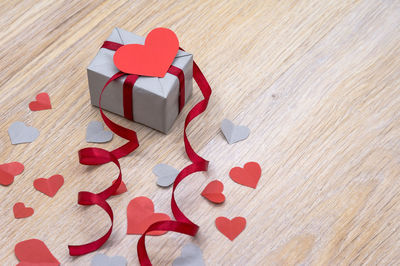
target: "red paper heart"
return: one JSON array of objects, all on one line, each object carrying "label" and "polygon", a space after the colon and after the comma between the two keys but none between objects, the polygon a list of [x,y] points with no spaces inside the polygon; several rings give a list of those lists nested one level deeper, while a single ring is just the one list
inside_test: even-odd
[{"label": "red paper heart", "polygon": [[234,182],[235,180],[235,182],[249,187],[256,188],[259,180],[261,176],[261,169],[260,165],[256,162],[249,162],[245,164],[243,168],[239,167],[235,167],[231,169],[229,175]]},{"label": "red paper heart", "polygon": [[218,180],[213,180],[215,181],[211,181],[204,189],[201,194],[202,196],[206,198],[210,201],[216,203],[221,203],[225,201],[225,197],[222,192],[224,188],[223,183]]},{"label": "red paper heart", "polygon": [[[122,180],[120,184],[120,185],[117,189],[114,194],[111,195],[117,195],[127,192],[127,188],[125,183]],[[111,183],[114,184],[116,180],[115,180]]]},{"label": "red paper heart", "polygon": [[[144,197],[136,197],[128,203],[127,212],[127,234],[136,234],[141,235],[145,232],[149,225],[157,221],[170,220],[170,218],[167,214],[161,213],[154,213],[154,205],[151,199]],[[147,234],[150,235],[161,235],[166,233],[166,231],[153,231]]]},{"label": "red paper heart", "polygon": [[38,239],[29,239],[16,244],[14,249],[15,255],[18,259],[21,262],[16,265],[21,266],[57,266],[61,264],[51,253],[47,247],[44,242]]},{"label": "red paper heart", "polygon": [[113,58],[115,66],[121,71],[125,73],[157,77],[164,77],[175,57],[179,48],[179,42],[177,37],[173,31],[165,28],[155,28],[147,36],[144,45],[136,44],[130,44],[122,46],[116,51]]},{"label": "red paper heart", "polygon": [[246,219],[243,217],[236,217],[231,220],[225,217],[218,217],[215,221],[216,226],[219,231],[232,241],[245,229],[246,223]]},{"label": "red paper heart", "polygon": [[34,187],[39,191],[51,197],[53,197],[61,187],[63,185],[64,181],[64,180],[63,176],[59,175],[54,175],[47,179],[45,178],[41,178],[34,180]]},{"label": "red paper heart", "polygon": [[12,163],[8,163],[0,165],[0,184],[6,186],[7,186],[13,183],[15,174],[16,175],[18,175],[22,173],[24,169],[24,165],[18,162],[10,162]]},{"label": "red paper heart", "polygon": [[17,202],[13,207],[13,208],[14,217],[17,219],[29,217],[33,215],[34,213],[34,209],[29,207],[25,207],[24,203],[20,202]]},{"label": "red paper heart", "polygon": [[36,101],[33,101],[29,103],[29,107],[31,111],[36,111],[50,109],[52,108],[49,95],[46,93],[41,93],[36,96]]}]

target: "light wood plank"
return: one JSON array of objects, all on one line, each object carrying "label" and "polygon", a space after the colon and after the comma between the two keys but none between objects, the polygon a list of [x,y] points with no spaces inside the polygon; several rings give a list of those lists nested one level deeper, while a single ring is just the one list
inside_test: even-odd
[{"label": "light wood plank", "polygon": [[[178,256],[184,243],[193,241],[201,246],[207,265],[325,264],[395,264],[399,259],[398,215],[400,162],[400,95],[400,7],[397,1],[313,1],[189,1],[181,2],[153,1],[35,1],[15,6],[6,1],[0,5],[6,15],[1,19],[7,26],[0,34],[0,87],[1,97],[0,163],[17,160],[25,163],[26,171],[9,187],[1,187],[3,217],[0,222],[6,230],[1,233],[0,262],[4,265],[17,263],[13,250],[15,243],[30,238],[41,238],[64,265],[88,265],[93,255],[88,255],[74,259],[68,255],[67,244],[84,243],[102,235],[108,227],[106,215],[96,207],[84,208],[76,204],[77,192],[81,190],[98,191],[107,186],[117,173],[112,164],[94,168],[79,165],[76,152],[81,147],[89,146],[84,141],[85,128],[90,120],[101,119],[96,108],[90,107],[85,68],[113,27],[117,26],[143,35],[156,26],[166,26],[176,31],[184,48],[192,52],[214,88],[209,110],[189,128],[190,138],[198,151],[212,162],[209,173],[192,175],[177,191],[178,202],[187,215],[202,227],[195,240],[173,233],[147,239],[148,251],[155,265],[166,265]],[[124,255],[133,266],[137,264],[136,245],[138,236],[126,235],[126,206],[133,197],[144,195],[154,199],[156,210],[171,214],[169,206],[170,190],[157,188],[151,168],[160,161],[182,169],[188,162],[184,155],[181,131],[185,114],[201,97],[197,91],[168,136],[112,115],[113,119],[138,131],[141,146],[134,154],[121,160],[128,193],[109,200],[116,217],[114,232],[108,243],[99,251],[111,255]],[[263,175],[258,188],[254,190],[240,186],[228,178],[230,168],[252,160],[258,161],[262,165]],[[41,137],[29,145],[12,146],[7,135],[7,127],[17,119],[41,129]],[[232,243],[215,229],[214,218],[221,216],[246,216],[248,223],[246,230]],[[219,131],[219,124],[224,117],[249,126],[252,131],[249,140],[229,146]],[[55,198],[51,199],[35,191],[32,185],[34,179],[57,173],[64,175],[66,182]],[[199,195],[206,183],[216,177],[224,182],[227,201],[223,206],[212,206]],[[54,107],[52,111],[30,112],[27,105],[39,91],[49,92]],[[34,216],[21,220],[13,219],[12,206],[17,200],[35,208]],[[115,138],[111,143],[97,146],[109,149],[122,144],[123,140]],[[100,215],[105,221],[96,225],[94,215]]]}]

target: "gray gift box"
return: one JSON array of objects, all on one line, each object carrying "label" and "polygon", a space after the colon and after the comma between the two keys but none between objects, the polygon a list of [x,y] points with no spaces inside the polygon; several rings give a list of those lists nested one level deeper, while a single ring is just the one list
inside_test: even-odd
[{"label": "gray gift box", "polygon": [[[163,78],[140,76],[135,83],[133,90],[133,111],[134,121],[155,129],[167,134],[179,114],[179,79],[174,75],[167,73]],[[119,71],[114,64],[113,59],[114,51],[102,47],[90,64],[87,69],[90,94],[92,106],[93,105],[98,107],[100,94],[103,87],[110,77]],[[111,82],[102,95],[102,109],[124,116],[123,105],[123,84],[127,75]],[[185,78],[185,101],[186,103],[192,94],[193,56],[185,51],[179,50],[172,64],[173,65],[183,70]],[[119,28],[115,28],[106,40],[123,44],[144,44],[145,38]]]}]

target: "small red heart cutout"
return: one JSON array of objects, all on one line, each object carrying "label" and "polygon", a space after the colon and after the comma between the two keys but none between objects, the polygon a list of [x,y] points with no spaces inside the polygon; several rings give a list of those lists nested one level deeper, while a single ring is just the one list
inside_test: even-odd
[{"label": "small red heart cutout", "polygon": [[52,255],[50,251],[47,247],[44,242],[38,239],[29,239],[16,244],[14,250],[15,255],[20,262],[16,266],[37,266],[41,265],[46,266],[57,266],[61,263]]},{"label": "small red heart cutout", "polygon": [[179,48],[179,42],[177,36],[172,30],[165,28],[155,28],[146,37],[144,45],[136,44],[130,44],[122,46],[116,51],[113,58],[115,66],[121,71],[125,73],[157,77],[164,77],[175,57]]},{"label": "small red heart cutout", "polygon": [[50,109],[52,108],[49,95],[46,93],[41,93],[36,96],[36,101],[33,101],[29,103],[29,107],[31,111],[37,111]]},{"label": "small red heart cutout", "polygon": [[246,223],[246,219],[243,217],[236,217],[231,220],[225,217],[218,217],[215,221],[216,226],[219,231],[232,241],[245,229]]},{"label": "small red heart cutout", "polygon": [[[116,193],[111,194],[113,195],[117,195],[127,192],[127,188],[125,183],[122,180],[119,186],[115,192]],[[115,180],[111,183],[113,184],[117,181]]]},{"label": "small red heart cutout", "polygon": [[0,184],[6,186],[7,186],[13,183],[15,174],[16,175],[18,175],[22,173],[24,169],[24,165],[18,162],[10,162],[12,163],[1,164],[0,167]]},{"label": "small red heart cutout", "polygon": [[54,175],[47,179],[45,178],[41,178],[34,180],[34,187],[39,191],[51,197],[53,197],[58,191],[64,183],[64,179],[63,176],[59,175]]},{"label": "small red heart cutout", "polygon": [[259,180],[261,176],[261,169],[260,165],[256,162],[249,162],[245,164],[243,168],[239,167],[236,167],[232,168],[229,174],[232,180],[239,184],[253,188],[256,188]]},{"label": "small red heart cutout", "polygon": [[210,201],[216,203],[222,203],[225,201],[225,197],[222,192],[224,188],[224,187],[223,183],[218,180],[213,180],[215,181],[211,181],[204,189],[201,194],[202,196],[206,198]]},{"label": "small red heart cutout", "polygon": [[[144,197],[137,197],[132,199],[128,205],[127,210],[127,234],[135,234],[142,235],[150,225],[157,221],[170,220],[170,218],[167,214],[161,213],[154,213],[154,205],[151,199]],[[166,233],[166,231],[153,231],[147,234],[150,235],[161,235]]]},{"label": "small red heart cutout", "polygon": [[17,202],[13,207],[13,208],[14,217],[17,219],[29,217],[33,215],[34,213],[34,209],[29,207],[25,207],[24,203],[20,202]]}]

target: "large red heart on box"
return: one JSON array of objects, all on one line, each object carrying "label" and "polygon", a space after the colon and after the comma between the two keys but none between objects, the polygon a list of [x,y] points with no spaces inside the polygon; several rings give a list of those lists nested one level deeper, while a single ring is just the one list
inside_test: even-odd
[{"label": "large red heart on box", "polygon": [[115,66],[121,71],[125,73],[141,75],[145,76],[164,77],[177,53],[179,48],[179,42],[177,36],[173,31],[166,28],[156,28],[147,35],[144,45],[136,44],[130,44],[122,46],[116,51],[113,58]]}]

